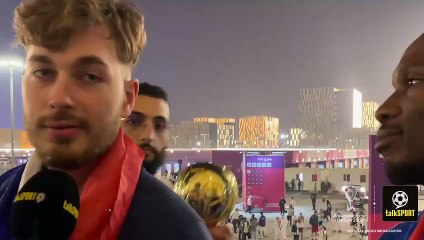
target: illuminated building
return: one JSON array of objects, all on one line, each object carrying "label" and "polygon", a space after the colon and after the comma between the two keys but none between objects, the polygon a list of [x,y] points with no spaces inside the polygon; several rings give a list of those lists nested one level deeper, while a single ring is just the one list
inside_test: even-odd
[{"label": "illuminated building", "polygon": [[379,107],[379,105],[375,102],[363,102],[363,127],[367,128],[371,130],[371,133],[375,133],[378,129],[381,126],[375,117],[375,113]]},{"label": "illuminated building", "polygon": [[234,124],[236,123],[236,119],[234,118],[214,118],[204,117],[202,118],[194,118],[193,122],[205,122],[209,123],[224,124]]},{"label": "illuminated building", "polygon": [[169,145],[172,148],[212,148],[217,147],[217,137],[218,129],[217,124],[213,123],[197,122],[183,122],[178,125],[176,125],[172,128],[170,132]]},{"label": "illuminated building", "polygon": [[290,139],[288,145],[290,147],[299,147],[302,139],[304,139],[306,136],[305,132],[302,129],[298,128],[294,128],[290,129]]},{"label": "illuminated building", "polygon": [[217,133],[216,144],[218,148],[229,148],[234,146],[235,144],[235,126],[236,120],[233,118],[214,118],[204,117],[202,118],[194,118],[194,122],[213,123],[217,125]]},{"label": "illuminated building", "polygon": [[300,93],[299,110],[299,123],[297,127],[304,130],[305,138],[300,140],[300,146],[305,147],[327,147],[350,148],[365,148],[368,144],[368,140],[366,133],[362,127],[362,93],[355,89],[318,88],[310,88],[308,89],[301,89]]},{"label": "illuminated building", "polygon": [[239,143],[242,147],[253,148],[279,148],[279,119],[277,118],[266,116],[247,116],[249,117],[240,118],[239,123]]}]

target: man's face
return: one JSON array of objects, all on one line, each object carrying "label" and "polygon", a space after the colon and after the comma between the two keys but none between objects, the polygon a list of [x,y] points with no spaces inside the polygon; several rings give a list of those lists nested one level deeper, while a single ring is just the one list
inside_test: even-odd
[{"label": "man's face", "polygon": [[78,168],[87,161],[93,160],[108,149],[116,137],[119,129],[120,118],[129,116],[138,90],[138,81],[125,81],[124,73],[127,69],[117,58],[115,44],[107,28],[102,25],[89,30],[75,34],[71,37],[67,48],[63,51],[52,51],[44,47],[31,45],[26,48],[26,55],[27,65],[23,75],[23,107],[25,119],[25,126],[28,131],[30,140],[44,164],[65,170]]},{"label": "man's face", "polygon": [[385,163],[385,169],[388,176],[394,184],[424,184],[424,75],[424,39],[423,34],[408,47],[393,75],[393,80],[394,92],[382,105],[376,112],[376,117],[382,125],[377,134],[377,140],[376,149],[383,155]]},{"label": "man's face", "polygon": [[124,120],[122,125],[125,133],[145,151],[145,158],[143,164],[143,166],[149,173],[154,174],[164,161],[165,150],[168,144],[168,136],[169,134],[168,125],[170,113],[168,103],[162,99],[143,95],[139,95],[136,99],[133,111],[130,116],[130,117]]}]

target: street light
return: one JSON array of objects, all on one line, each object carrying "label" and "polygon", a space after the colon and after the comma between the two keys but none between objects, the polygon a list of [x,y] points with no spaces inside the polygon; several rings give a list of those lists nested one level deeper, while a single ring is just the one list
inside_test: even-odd
[{"label": "street light", "polygon": [[0,57],[0,67],[8,67],[9,69],[9,74],[10,80],[9,78],[10,90],[10,116],[11,138],[11,161],[12,167],[15,167],[16,163],[15,162],[15,157],[14,150],[15,146],[14,129],[15,128],[14,121],[14,68],[20,68],[24,66],[23,62],[17,59],[15,59],[4,57]]}]

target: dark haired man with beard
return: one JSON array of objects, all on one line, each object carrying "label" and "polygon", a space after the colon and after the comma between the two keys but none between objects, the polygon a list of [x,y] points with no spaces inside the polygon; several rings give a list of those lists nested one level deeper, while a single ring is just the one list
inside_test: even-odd
[{"label": "dark haired man with beard", "polygon": [[154,175],[162,164],[165,156],[165,150],[167,146],[169,133],[168,128],[168,124],[170,115],[170,111],[166,92],[160,87],[151,85],[147,83],[142,83],[137,97],[135,101],[134,108],[129,117],[124,120],[122,126],[126,134],[137,144],[144,150],[145,154],[143,165],[147,172]]},{"label": "dark haired man with beard", "polygon": [[[134,107],[129,117],[123,120],[122,126],[126,134],[145,151],[145,158],[143,162],[143,166],[150,174],[155,175],[159,167],[163,164],[165,156],[165,149],[167,148],[168,144],[170,110],[168,102],[167,93],[160,87],[148,84],[149,83],[141,83],[139,89],[138,95],[135,101]],[[225,240],[234,239],[231,232],[226,226],[219,226],[217,227],[209,227],[209,230],[213,238],[217,240]],[[166,179],[159,177],[162,182],[172,188],[172,184]]]},{"label": "dark haired man with beard", "polygon": [[[407,185],[424,184],[424,73],[424,35],[420,35],[406,50],[394,72],[392,83],[394,87],[394,92],[381,106],[376,113],[376,117],[382,125],[377,134],[377,142],[376,147],[377,151],[383,155],[385,163],[385,171],[393,184]],[[387,232],[379,239],[423,239],[424,235],[424,221],[420,212],[418,222],[407,222],[399,224],[395,229],[400,229],[400,232]]]}]

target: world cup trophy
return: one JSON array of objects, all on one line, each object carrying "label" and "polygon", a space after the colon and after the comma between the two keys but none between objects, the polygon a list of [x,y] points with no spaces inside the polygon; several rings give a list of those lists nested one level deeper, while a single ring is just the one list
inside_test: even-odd
[{"label": "world cup trophy", "polygon": [[238,187],[236,179],[231,170],[226,167],[222,167],[209,163],[195,163],[182,171],[179,175],[175,185],[174,190],[181,197],[201,216],[208,226],[215,226],[221,221],[229,217],[238,199]]}]

